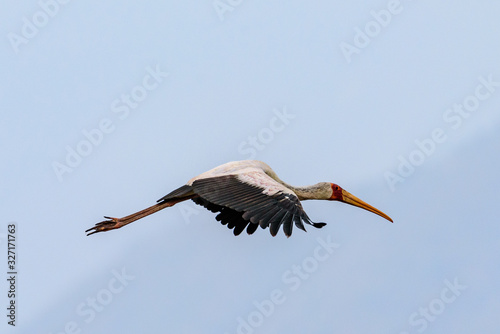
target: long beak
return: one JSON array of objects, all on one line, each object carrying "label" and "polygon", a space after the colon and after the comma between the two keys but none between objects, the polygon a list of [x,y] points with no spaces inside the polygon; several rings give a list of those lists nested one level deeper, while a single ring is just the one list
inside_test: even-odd
[{"label": "long beak", "polygon": [[389,216],[377,209],[358,198],[346,191],[342,189],[342,197],[343,197],[341,201],[366,210],[376,214],[386,219],[392,223],[393,221]]}]

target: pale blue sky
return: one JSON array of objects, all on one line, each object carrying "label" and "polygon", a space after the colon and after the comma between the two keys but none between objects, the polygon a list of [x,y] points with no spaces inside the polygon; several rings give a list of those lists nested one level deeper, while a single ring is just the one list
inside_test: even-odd
[{"label": "pale blue sky", "polygon": [[[0,227],[0,254],[5,254],[7,224],[18,224],[18,315],[15,329],[6,324],[7,281],[0,283],[1,332],[12,333],[395,333],[497,333],[500,328],[498,214],[495,208],[499,188],[500,64],[500,4],[482,0],[467,4],[450,1],[325,1],[317,4],[301,1],[178,1],[165,4],[156,3],[41,0],[4,4],[0,16],[2,74],[0,84],[2,120],[0,124],[2,221]],[[267,230],[236,237],[209,212],[189,203],[170,208],[116,231],[86,237],[84,231],[105,216],[124,216],[146,207],[192,177],[225,162],[253,157],[266,162],[289,184],[301,185],[332,181],[393,217],[395,224],[348,205],[318,201],[303,203],[311,219],[329,223],[321,230],[296,231],[288,240],[281,231],[274,239]],[[6,255],[0,258],[1,277],[6,277]]]}]

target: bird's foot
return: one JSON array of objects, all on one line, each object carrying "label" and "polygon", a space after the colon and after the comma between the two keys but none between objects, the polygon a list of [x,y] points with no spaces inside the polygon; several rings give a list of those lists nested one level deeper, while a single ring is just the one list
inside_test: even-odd
[{"label": "bird's foot", "polygon": [[108,219],[98,223],[93,227],[85,231],[86,232],[91,232],[86,234],[88,236],[99,232],[103,232],[119,228],[127,224],[120,218],[116,218],[104,216],[104,218]]}]

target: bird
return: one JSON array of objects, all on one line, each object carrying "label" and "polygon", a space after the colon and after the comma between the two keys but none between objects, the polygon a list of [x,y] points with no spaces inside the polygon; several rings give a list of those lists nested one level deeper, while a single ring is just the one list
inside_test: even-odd
[{"label": "bird", "polygon": [[384,218],[392,223],[393,221],[388,215],[361,200],[334,183],[322,182],[309,186],[296,187],[282,181],[272,169],[266,163],[256,160],[243,160],[225,163],[190,179],[186,184],[176,189],[159,199],[156,204],[145,209],[121,218],[116,218],[104,216],[105,220],[85,231],[88,235],[120,228],[142,218],[183,201],[190,200],[212,212],[217,213],[216,220],[233,230],[233,234],[237,236],[245,230],[250,235],[254,233],[259,226],[263,229],[269,227],[270,233],[274,238],[282,225],[284,234],[289,238],[292,234],[293,225],[306,232],[304,223],[320,229],[327,224],[323,222],[313,222],[307,215],[302,206],[301,201],[308,200],[319,200],[340,201],[367,210]]}]

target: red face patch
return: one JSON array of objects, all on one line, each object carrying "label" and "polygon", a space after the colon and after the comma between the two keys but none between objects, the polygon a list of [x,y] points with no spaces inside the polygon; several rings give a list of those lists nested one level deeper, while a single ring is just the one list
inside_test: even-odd
[{"label": "red face patch", "polygon": [[342,200],[343,198],[342,192],[342,188],[339,186],[333,183],[331,183],[332,193],[332,197],[331,195],[330,200]]}]

